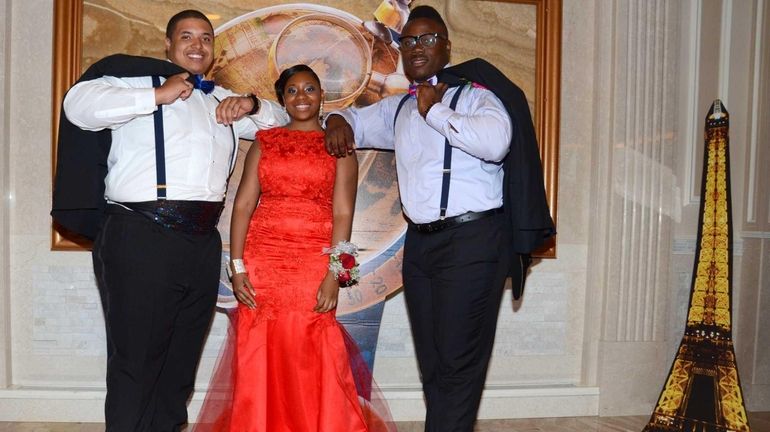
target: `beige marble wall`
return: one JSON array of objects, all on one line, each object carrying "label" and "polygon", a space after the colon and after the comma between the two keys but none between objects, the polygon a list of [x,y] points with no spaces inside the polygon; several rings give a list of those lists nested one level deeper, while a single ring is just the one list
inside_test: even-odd
[{"label": "beige marble wall", "polygon": [[[51,356],[44,358],[32,355],[35,309],[41,300],[35,293],[39,291],[41,277],[53,277],[49,274],[44,276],[42,270],[53,263],[60,266],[75,265],[87,266],[88,258],[86,254],[63,254],[50,252],[49,216],[51,197],[50,177],[51,173],[50,130],[51,59],[52,17],[50,0],[10,1],[12,21],[10,111],[10,164],[8,172],[10,180],[10,191],[14,198],[10,211],[10,261],[11,301],[10,305],[12,328],[11,338],[13,373],[12,384],[16,386],[30,378],[44,382],[69,379],[66,375],[60,373],[61,369],[76,360],[69,357]],[[81,360],[84,374],[99,369],[86,358]],[[48,295],[57,295],[61,292],[52,292]]]}]

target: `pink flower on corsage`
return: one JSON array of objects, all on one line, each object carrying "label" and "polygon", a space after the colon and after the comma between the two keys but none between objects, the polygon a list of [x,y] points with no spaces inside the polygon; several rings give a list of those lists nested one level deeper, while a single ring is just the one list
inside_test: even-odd
[{"label": "pink flower on corsage", "polygon": [[329,248],[324,248],[323,252],[329,255],[329,269],[334,275],[341,287],[349,287],[358,283],[360,277],[358,264],[356,258],[358,254],[358,249],[355,244],[345,241],[340,241],[336,246]]}]

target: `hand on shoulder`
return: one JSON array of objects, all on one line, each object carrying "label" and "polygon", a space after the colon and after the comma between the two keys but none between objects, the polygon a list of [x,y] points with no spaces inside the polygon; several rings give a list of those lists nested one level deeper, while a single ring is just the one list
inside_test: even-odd
[{"label": "hand on shoulder", "polygon": [[336,114],[332,114],[326,118],[325,146],[328,153],[339,158],[351,154],[355,151],[355,140],[353,131],[349,123],[341,116]]}]

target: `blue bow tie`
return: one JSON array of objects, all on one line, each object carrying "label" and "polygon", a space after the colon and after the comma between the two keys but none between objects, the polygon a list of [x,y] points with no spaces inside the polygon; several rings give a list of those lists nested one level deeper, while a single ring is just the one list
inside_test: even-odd
[{"label": "blue bow tie", "polygon": [[214,89],[216,83],[212,80],[204,80],[204,75],[193,75],[191,81],[193,85],[194,89],[199,89],[205,94],[210,94]]}]

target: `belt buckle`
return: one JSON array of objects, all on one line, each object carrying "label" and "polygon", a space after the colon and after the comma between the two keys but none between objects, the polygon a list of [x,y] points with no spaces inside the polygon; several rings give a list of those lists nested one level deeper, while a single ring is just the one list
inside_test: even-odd
[{"label": "belt buckle", "polygon": [[436,232],[441,230],[447,227],[447,223],[446,219],[440,219],[428,225],[428,232]]}]

